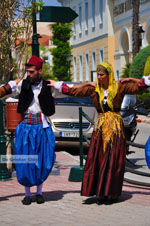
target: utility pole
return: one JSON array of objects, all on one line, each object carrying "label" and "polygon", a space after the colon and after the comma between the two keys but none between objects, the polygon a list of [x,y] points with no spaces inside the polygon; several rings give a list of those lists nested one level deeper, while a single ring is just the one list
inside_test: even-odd
[{"label": "utility pole", "polygon": [[32,41],[32,55],[38,56],[39,58],[39,45],[38,38],[40,38],[40,36],[41,35],[37,34],[37,30],[36,15],[36,5],[35,7],[36,0],[32,0],[33,11],[32,14],[33,32]]}]

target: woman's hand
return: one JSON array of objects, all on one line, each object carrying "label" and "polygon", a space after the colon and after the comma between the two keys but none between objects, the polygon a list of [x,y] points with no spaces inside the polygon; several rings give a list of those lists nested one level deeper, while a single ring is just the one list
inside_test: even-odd
[{"label": "woman's hand", "polygon": [[13,81],[17,82],[15,83],[17,84],[23,79],[17,79]]},{"label": "woman's hand", "polygon": [[83,88],[85,86],[90,85],[96,87],[96,82],[85,82],[80,84],[76,84],[72,87],[77,88]]},{"label": "woman's hand", "polygon": [[124,79],[120,79],[119,82],[122,83],[129,82],[140,83],[141,81],[141,79],[131,78],[122,78]]},{"label": "woman's hand", "polygon": [[57,82],[53,80],[46,80],[50,82],[50,83],[46,85],[49,86],[54,87],[54,84]]},{"label": "woman's hand", "polygon": [[88,82],[86,83],[92,86],[96,87],[97,82]]}]

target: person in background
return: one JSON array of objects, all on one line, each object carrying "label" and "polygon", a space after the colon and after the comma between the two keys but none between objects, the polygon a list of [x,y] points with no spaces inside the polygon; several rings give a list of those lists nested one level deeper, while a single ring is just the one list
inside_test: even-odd
[{"label": "person in background", "polygon": [[94,129],[91,139],[91,141],[84,170],[82,183],[81,194],[83,196],[91,197],[92,196],[96,196],[97,204],[101,204],[105,202],[110,203],[116,202],[121,195],[124,175],[126,159],[126,141],[124,133],[124,127],[123,120],[120,114],[120,110],[122,101],[125,94],[136,94],[142,92],[146,86],[150,84],[149,76],[146,78],[132,82],[133,81],[120,82],[116,82],[114,78],[114,72],[111,64],[107,62],[103,62],[97,66],[97,77],[96,88],[94,83],[86,83],[79,85],[75,85],[70,89],[64,82],[57,84],[57,82],[50,80],[51,84],[47,86],[52,86],[58,89],[58,91],[64,94],[72,96],[81,97],[90,96],[96,109],[98,113],[97,121],[96,119]]}]

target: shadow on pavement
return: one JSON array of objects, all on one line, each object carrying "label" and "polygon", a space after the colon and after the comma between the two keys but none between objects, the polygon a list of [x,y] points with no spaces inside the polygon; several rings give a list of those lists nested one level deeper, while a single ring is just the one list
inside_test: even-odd
[{"label": "shadow on pavement", "polygon": [[74,191],[75,190],[71,191],[65,191],[57,190],[59,191],[44,192],[43,191],[43,195],[44,197],[46,202],[51,201],[57,201],[63,198],[65,194],[72,193],[80,193],[80,190]]},{"label": "shadow on pavement", "polygon": [[[132,168],[138,169],[142,167],[147,167],[146,161],[145,163],[145,158],[129,158],[131,159],[127,158],[126,161],[126,166],[128,166]],[[143,161],[144,161],[144,165],[143,162],[142,163],[142,164],[137,163],[141,161]]]},{"label": "shadow on pavement", "polygon": [[23,196],[24,198],[24,193],[19,193],[17,194],[11,195],[0,197],[0,201],[4,201],[7,200],[8,202],[9,198],[16,197],[18,197]]},{"label": "shadow on pavement", "polygon": [[[80,190],[76,190],[75,192],[75,190],[71,191],[63,191],[59,190],[57,191],[43,192],[43,195],[46,202],[51,201],[57,201],[63,198],[65,194],[72,193],[80,193]],[[25,194],[23,193],[17,193],[19,194],[10,195],[2,197],[0,197],[0,201],[9,201],[9,198],[18,197],[22,196],[23,198]],[[35,194],[32,194],[32,196],[35,196]]]},{"label": "shadow on pavement", "polygon": [[[67,141],[69,142],[61,141],[56,141],[55,151],[57,152],[61,151],[65,151],[72,155],[77,156],[80,154],[80,144],[79,142],[75,142]],[[86,143],[84,143],[83,146],[83,150],[84,154],[87,154],[89,147],[90,146]]]}]

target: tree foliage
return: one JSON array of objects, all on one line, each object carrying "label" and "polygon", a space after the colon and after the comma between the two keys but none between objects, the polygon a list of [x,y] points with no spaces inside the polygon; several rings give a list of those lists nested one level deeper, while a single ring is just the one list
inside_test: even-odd
[{"label": "tree foliage", "polygon": [[[1,26],[0,33],[0,80],[1,82],[5,82],[11,79],[13,79],[13,75],[15,72],[17,77],[23,73],[21,65],[25,62],[28,57],[27,58],[28,51],[27,49],[28,43],[27,43],[32,34],[32,20],[33,4],[31,4],[31,0],[26,0],[26,5],[24,0],[1,0],[0,3],[0,28]],[[43,4],[42,0],[39,0],[34,7],[38,8],[42,6]],[[17,59],[15,61],[13,58],[13,54],[17,53]],[[15,59],[16,57],[16,56],[14,56]]]},{"label": "tree foliage", "polygon": [[122,72],[120,77],[122,78],[126,78],[129,77],[129,73],[131,65],[131,63],[126,64],[122,69]]},{"label": "tree foliage", "polygon": [[53,65],[52,70],[53,76],[60,80],[70,81],[70,64],[68,61],[68,55],[71,54],[71,47],[69,43],[69,41],[72,35],[72,31],[70,25],[68,24],[64,24],[64,23],[62,24],[55,24],[52,29],[53,36],[52,40],[54,47],[51,52],[53,57]]},{"label": "tree foliage", "polygon": [[[26,13],[26,7],[23,0],[2,0],[0,3],[0,28],[1,26],[0,34],[0,80],[2,81],[6,81],[10,79],[12,79],[12,75],[14,71],[14,68],[20,68],[20,65],[22,57],[20,59],[20,55],[22,55],[22,51],[24,51],[26,47],[27,42],[23,41],[23,37],[24,38],[28,39],[29,36],[26,34],[30,34],[30,29],[28,17]],[[18,61],[14,61],[12,55],[12,49],[16,48],[16,42],[18,38],[18,40],[20,39],[18,55]]]},{"label": "tree foliage", "polygon": [[[129,73],[130,77],[141,78],[144,74],[145,65],[150,55],[150,46],[148,46],[139,51],[139,53],[137,53],[133,60],[130,68],[130,72]],[[149,90],[145,90],[142,94],[138,94],[137,96],[139,99],[139,100],[143,101],[145,99],[150,99],[150,95]],[[147,69],[145,74],[149,73]],[[149,67],[149,71],[150,73],[150,69]]]},{"label": "tree foliage", "polygon": [[150,46],[148,46],[139,51],[139,53],[137,53],[132,62],[129,73],[129,77],[141,78],[142,77],[144,73],[144,69],[147,58],[150,56]]},{"label": "tree foliage", "polygon": [[55,80],[57,79],[53,76],[51,67],[49,63],[50,62],[48,62],[45,60],[49,54],[50,52],[50,48],[45,47],[47,46],[40,45],[40,54],[42,58],[44,61],[42,69],[42,75],[43,79],[47,80],[50,79]]}]

